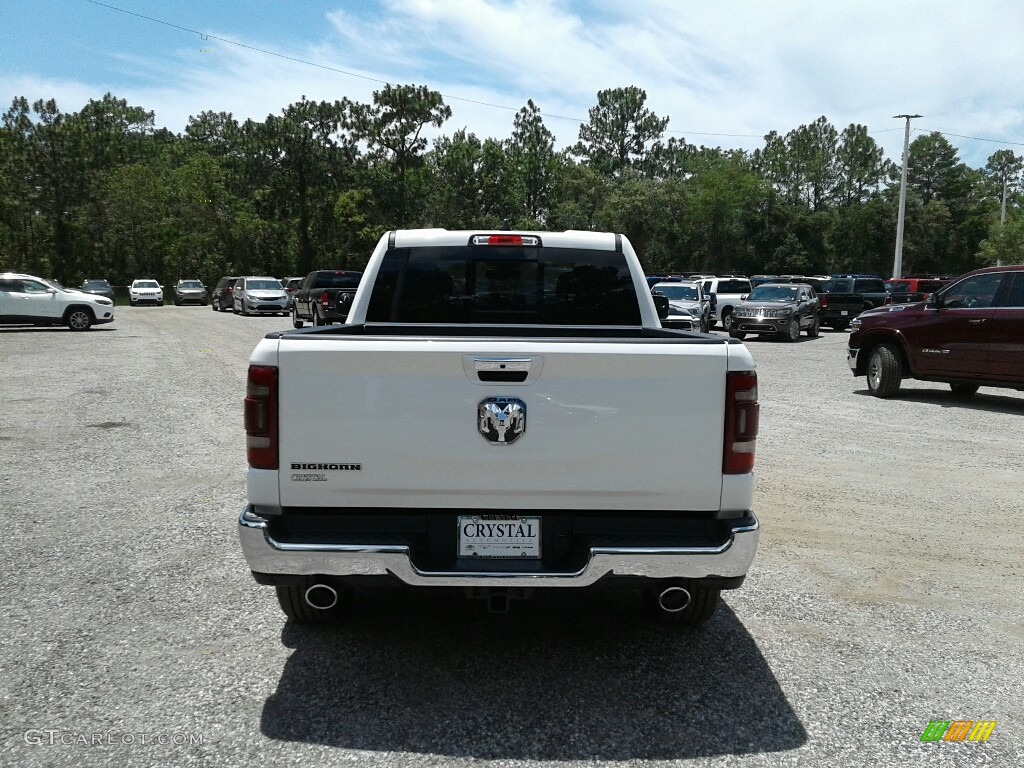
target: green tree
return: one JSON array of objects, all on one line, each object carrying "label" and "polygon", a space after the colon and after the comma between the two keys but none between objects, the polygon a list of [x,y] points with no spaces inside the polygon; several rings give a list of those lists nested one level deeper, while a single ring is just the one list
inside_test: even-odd
[{"label": "green tree", "polygon": [[34,128],[29,104],[26,98],[17,96],[3,116],[3,126],[0,132],[0,270],[36,272],[42,255],[37,244],[45,235],[45,220],[38,215],[39,196],[34,184],[32,171],[33,149],[32,143]]},{"label": "green tree", "polygon": [[623,233],[627,236],[648,272],[662,269],[677,270],[685,256],[678,251],[676,224],[683,219],[684,201],[680,182],[676,180],[653,180],[645,178],[637,173],[630,172],[608,182],[607,193],[595,217],[598,229]]},{"label": "green tree", "polygon": [[886,179],[894,170],[893,164],[885,159],[883,151],[868,133],[867,125],[851,124],[840,135],[836,155],[839,177],[837,192],[837,201],[843,205],[861,204],[878,195]]},{"label": "green tree", "polygon": [[[486,208],[482,184],[483,142],[475,135],[461,128],[450,137],[444,136],[437,139],[427,159],[433,181],[432,204],[434,216],[432,224],[454,228],[470,228],[483,217]],[[500,219],[491,222],[491,226],[496,226],[500,223]]]},{"label": "green tree", "polygon": [[589,121],[580,126],[578,142],[571,151],[604,176],[616,176],[630,169],[643,169],[649,164],[651,147],[662,138],[670,118],[661,118],[645,107],[647,93],[636,85],[599,91],[597,95],[598,104],[588,111]]},{"label": "green tree", "polygon": [[444,104],[442,95],[423,86],[408,85],[388,86],[373,93],[373,105],[362,105],[353,111],[353,125],[359,138],[366,141],[369,148],[369,163],[378,178],[376,186],[380,200],[388,206],[385,212],[389,220],[400,226],[411,226],[422,218],[428,184],[427,175],[416,173],[424,166],[424,155],[428,142],[422,131],[429,126],[440,127],[451,117],[451,108]]},{"label": "green tree", "polygon": [[688,268],[704,272],[717,271],[753,271],[759,266],[754,239],[755,224],[759,207],[769,192],[767,183],[751,169],[749,160],[742,151],[729,153],[704,151],[693,160],[694,172],[685,185],[686,214],[685,239],[689,253]]},{"label": "green tree", "polygon": [[270,116],[261,124],[243,127],[243,134],[250,133],[257,155],[253,160],[257,171],[262,167],[271,181],[263,202],[272,216],[283,217],[290,221],[297,273],[305,274],[321,261],[321,254],[327,254],[328,261],[333,248],[336,223],[334,208],[338,193],[347,188],[346,179],[351,178],[358,153],[356,135],[347,130],[353,122],[354,105],[346,101],[312,102],[304,98],[286,107],[280,116]]},{"label": "green tree", "polygon": [[1005,201],[1005,205],[1011,209],[1019,207],[1019,203],[1016,199],[1021,190],[1021,180],[1024,169],[1024,157],[1019,157],[1011,150],[996,150],[989,158],[983,170],[985,176],[991,185],[993,195],[999,199],[1001,209]]},{"label": "green tree", "polygon": [[955,147],[940,133],[933,132],[918,137],[911,143],[908,164],[906,229],[904,243],[904,271],[962,272],[977,266],[976,255],[981,241],[986,237],[991,220],[991,204],[986,204],[983,184],[984,178],[980,172],[969,168],[959,160]]},{"label": "green tree", "polygon": [[995,229],[988,238],[981,242],[979,249],[979,261],[987,265],[1004,264],[1024,264],[1024,216],[1012,220],[1008,220],[1005,226]]},{"label": "green tree", "polygon": [[569,156],[562,153],[559,168],[554,181],[555,203],[552,207],[550,225],[553,230],[577,229],[582,230],[594,230],[597,225],[597,212],[602,206],[610,183],[605,177],[589,166],[574,162]]},{"label": "green tree", "polygon": [[554,147],[555,137],[545,126],[539,109],[531,99],[515,116],[512,135],[508,145],[510,167],[514,169],[518,214],[517,218],[529,223],[532,228],[541,227],[548,216],[553,183],[558,164]]},{"label": "green tree", "polygon": [[907,187],[917,192],[923,204],[927,205],[933,200],[949,202],[961,200],[965,197],[969,183],[967,167],[959,160],[956,149],[941,133],[934,132],[917,137],[911,144],[909,151]]}]

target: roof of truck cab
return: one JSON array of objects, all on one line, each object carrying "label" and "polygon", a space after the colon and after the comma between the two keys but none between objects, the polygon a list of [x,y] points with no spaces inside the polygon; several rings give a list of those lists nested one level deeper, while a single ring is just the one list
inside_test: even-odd
[{"label": "roof of truck cab", "polygon": [[613,251],[617,250],[616,241],[618,236],[614,233],[571,230],[561,232],[516,230],[512,231],[492,230],[407,229],[394,231],[394,246],[403,248],[412,247],[468,246],[474,236],[486,235],[501,236],[537,236],[544,247],[570,248],[581,248]]}]

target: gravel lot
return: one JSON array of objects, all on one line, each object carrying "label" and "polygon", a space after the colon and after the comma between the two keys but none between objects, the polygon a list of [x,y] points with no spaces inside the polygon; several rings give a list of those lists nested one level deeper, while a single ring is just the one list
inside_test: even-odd
[{"label": "gravel lot", "polygon": [[[907,382],[900,400],[876,400],[845,366],[845,333],[798,342],[748,341],[759,366],[762,411],[756,511],[763,523],[762,545],[744,589],[729,593],[716,618],[697,631],[681,632],[650,625],[630,593],[547,593],[495,617],[460,596],[402,593],[359,602],[351,623],[322,629],[287,626],[270,590],[251,581],[241,556],[234,525],[244,499],[244,440],[240,410],[248,354],[264,332],[289,325],[285,318],[241,318],[200,307],[119,308],[115,324],[77,335],[63,329],[0,329],[0,508],[3,512],[0,673],[0,764],[13,766],[250,765],[471,766],[587,765],[1014,766],[1024,765],[1024,549],[1018,520],[1024,496],[1024,393],[985,388],[968,404],[954,400],[945,386]],[[988,743],[919,743],[924,726],[932,719],[998,720]]]}]

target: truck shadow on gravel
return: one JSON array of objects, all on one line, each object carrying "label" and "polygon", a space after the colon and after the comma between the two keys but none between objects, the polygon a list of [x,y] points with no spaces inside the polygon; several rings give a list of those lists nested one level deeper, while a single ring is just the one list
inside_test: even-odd
[{"label": "truck shadow on gravel", "polygon": [[[934,405],[944,408],[952,408],[979,411],[985,411],[1010,415],[1024,416],[1024,398],[1006,395],[990,394],[983,390],[969,398],[965,398],[948,391],[921,389],[916,390],[903,387],[891,402],[906,401]],[[869,390],[855,390],[854,394],[867,397],[874,397]],[[997,388],[989,392],[999,392]]]},{"label": "truck shadow on gravel", "polygon": [[260,728],[266,737],[359,750],[402,752],[482,759],[584,760],[673,759],[792,750],[807,742],[806,733],[754,641],[733,612],[723,603],[713,619],[695,631],[658,627],[641,611],[638,592],[551,593],[539,590],[531,600],[513,603],[508,615],[488,615],[482,601],[468,601],[459,593],[386,592],[357,599],[350,620],[333,626],[285,625],[281,642],[295,650],[286,663],[276,692],[265,701]]}]

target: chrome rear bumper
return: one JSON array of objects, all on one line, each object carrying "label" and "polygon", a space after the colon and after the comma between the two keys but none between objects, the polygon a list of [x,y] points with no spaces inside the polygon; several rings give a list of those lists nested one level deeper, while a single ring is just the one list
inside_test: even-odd
[{"label": "chrome rear bumper", "polygon": [[607,576],[631,576],[651,578],[732,578],[745,576],[754,558],[760,533],[758,521],[732,528],[729,538],[720,545],[712,547],[641,547],[591,548],[588,563],[578,572],[530,574],[497,570],[486,572],[430,572],[419,569],[412,562],[408,545],[364,545],[285,543],[275,541],[269,533],[267,520],[253,513],[247,505],[239,517],[239,534],[244,555],[250,570],[257,573],[285,575],[362,576],[393,576],[409,585],[451,587],[586,587]]}]

